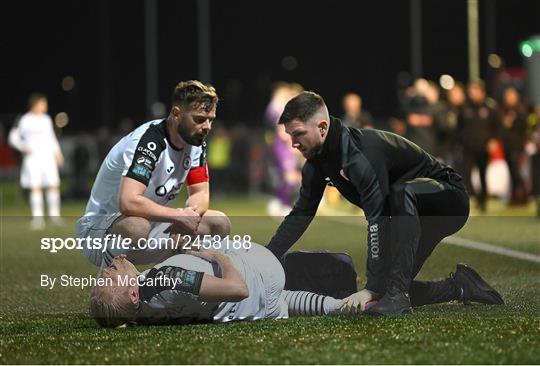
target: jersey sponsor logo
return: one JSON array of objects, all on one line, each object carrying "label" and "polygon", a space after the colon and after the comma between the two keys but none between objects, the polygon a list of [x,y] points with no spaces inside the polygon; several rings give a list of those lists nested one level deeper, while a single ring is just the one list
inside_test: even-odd
[{"label": "jersey sponsor logo", "polygon": [[147,144],[147,148],[151,150],[151,151],[155,151],[156,147],[157,147],[156,143],[151,141],[152,142],[148,142]]},{"label": "jersey sponsor logo", "polygon": [[174,171],[174,166],[172,166],[168,168],[167,167],[166,172],[169,174]]},{"label": "jersey sponsor logo", "polygon": [[131,170],[134,174],[138,175],[147,179],[150,179],[151,175],[150,170],[147,168],[139,164],[135,164],[132,168]]},{"label": "jersey sponsor logo", "polygon": [[155,193],[157,196],[164,197],[167,192],[167,190],[165,186],[161,185],[162,186],[157,187],[155,191]]},{"label": "jersey sponsor logo", "polygon": [[[154,296],[159,294],[163,291],[172,290],[176,290],[192,296],[195,299],[199,293],[199,291],[204,273],[185,269],[181,267],[173,266],[164,266],[158,269],[153,268],[149,271],[144,280],[144,285],[139,288],[140,296],[143,301],[150,301]],[[169,281],[164,281],[165,278]]]},{"label": "jersey sponsor logo", "polygon": [[153,162],[150,159],[146,158],[145,159],[144,165],[153,171],[154,170],[154,166]]},{"label": "jersey sponsor logo", "polygon": [[183,164],[183,166],[184,170],[190,169],[189,168],[191,164],[191,159],[188,155],[185,159],[184,157]]},{"label": "jersey sponsor logo", "polygon": [[379,241],[378,224],[374,224],[369,226],[369,243],[371,258],[374,259],[378,259],[379,257]]},{"label": "jersey sponsor logo", "polygon": [[155,161],[153,162],[157,161],[157,157],[156,156],[152,151],[145,147],[139,146],[138,148],[137,146],[137,151],[141,152],[142,154],[151,158]]}]

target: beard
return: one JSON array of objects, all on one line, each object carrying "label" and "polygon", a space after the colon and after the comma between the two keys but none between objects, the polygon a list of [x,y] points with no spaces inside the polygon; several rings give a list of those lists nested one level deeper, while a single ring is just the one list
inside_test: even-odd
[{"label": "beard", "polygon": [[206,135],[199,134],[192,132],[190,132],[187,126],[188,121],[187,123],[183,120],[178,124],[177,131],[183,140],[190,145],[195,146],[201,146],[204,141],[206,137]]}]

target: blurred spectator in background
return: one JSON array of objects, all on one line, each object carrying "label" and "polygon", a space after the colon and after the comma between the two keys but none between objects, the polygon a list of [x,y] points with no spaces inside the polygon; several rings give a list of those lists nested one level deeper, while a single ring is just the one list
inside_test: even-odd
[{"label": "blurred spectator in background", "polygon": [[28,101],[29,111],[20,120],[10,132],[9,137],[9,143],[23,154],[20,183],[22,187],[30,190],[30,205],[33,218],[30,225],[31,229],[38,230],[45,228],[43,200],[43,190],[45,187],[48,207],[48,213],[53,223],[60,224],[60,193],[59,189],[60,183],[58,167],[63,165],[64,159],[54,131],[52,120],[47,113],[48,105],[46,97],[42,94],[32,94]]},{"label": "blurred spectator in background", "polygon": [[75,138],[75,146],[73,150],[71,158],[73,163],[71,183],[71,196],[76,199],[87,198],[90,192],[90,179],[92,178],[92,174],[90,167],[91,152],[88,147],[86,142],[89,138],[88,134],[80,131]]},{"label": "blurred spectator in background", "polygon": [[527,119],[530,140],[527,144],[527,152],[530,156],[531,168],[531,192],[537,203],[537,215],[540,219],[540,104],[537,104],[532,107]]},{"label": "blurred spectator in background", "polygon": [[448,164],[452,140],[452,138],[455,132],[455,127],[447,120],[449,107],[445,101],[441,100],[440,89],[436,83],[432,81],[428,81],[424,94],[428,105],[428,112],[432,119],[433,131],[435,135],[435,141],[436,145],[433,149],[432,153],[440,160]]},{"label": "blurred spectator in background", "polygon": [[211,189],[217,196],[222,195],[230,191],[229,169],[231,161],[231,141],[227,131],[221,124],[215,124],[213,129],[212,136],[209,142],[208,152],[207,157],[210,169],[211,183]]},{"label": "blurred spectator in background", "polygon": [[250,185],[250,165],[251,142],[248,130],[244,124],[238,123],[229,129],[229,134],[231,146],[230,154],[231,158],[229,166],[229,175],[234,180],[234,184],[231,184],[231,191],[242,194],[248,193]]},{"label": "blurred spectator in background", "polygon": [[269,103],[265,112],[265,117],[266,123],[270,125],[273,131],[271,146],[277,181],[275,192],[275,197],[269,202],[267,207],[268,213],[272,216],[283,216],[289,213],[301,180],[300,166],[303,160],[297,151],[293,149],[290,137],[286,132],[283,125],[278,124],[279,119],[287,102],[294,97],[303,91],[301,84],[280,82],[275,86]]},{"label": "blurred spectator in background", "polygon": [[0,123],[0,180],[4,181],[15,177],[17,169],[18,163],[16,155],[12,148],[8,144],[5,130],[4,125]]},{"label": "blurred spectator in background", "polygon": [[441,130],[440,137],[442,153],[442,158],[449,164],[453,166],[461,159],[461,152],[456,147],[456,131],[461,119],[463,118],[463,110],[466,99],[463,83],[457,82],[447,91],[447,104],[446,115]]},{"label": "blurred spectator in background", "polygon": [[[462,159],[458,167],[462,176],[466,181],[469,192],[475,196],[479,210],[485,212],[486,208],[487,190],[486,172],[489,159],[489,153],[496,148],[496,140],[499,122],[497,116],[495,101],[487,97],[484,83],[479,80],[470,82],[467,87],[467,94],[468,100],[463,109],[463,118],[458,126],[457,137],[463,154]],[[475,166],[478,168],[480,180],[480,192],[476,192],[473,188],[471,180],[471,174],[472,170]]]},{"label": "blurred spectator in background", "polygon": [[410,140],[432,155],[438,156],[437,131],[437,127],[435,123],[427,93],[431,93],[431,97],[435,103],[438,99],[438,94],[434,91],[429,90],[431,87],[428,81],[424,79],[418,79],[408,90],[404,108],[406,117],[407,129],[405,136]]},{"label": "blurred spectator in background", "polygon": [[527,197],[525,183],[521,173],[521,169],[522,163],[525,156],[524,151],[526,140],[526,132],[527,128],[526,117],[526,109],[522,102],[519,93],[513,86],[505,88],[500,107],[500,116],[501,120],[500,135],[503,145],[505,156],[509,171],[511,180],[511,193],[510,204],[523,204],[527,202]]},{"label": "blurred spectator in background", "polygon": [[358,94],[354,93],[349,93],[343,96],[342,105],[344,112],[342,119],[343,123],[347,126],[357,128],[373,128],[374,126],[373,120],[371,114],[362,108],[362,98]]}]

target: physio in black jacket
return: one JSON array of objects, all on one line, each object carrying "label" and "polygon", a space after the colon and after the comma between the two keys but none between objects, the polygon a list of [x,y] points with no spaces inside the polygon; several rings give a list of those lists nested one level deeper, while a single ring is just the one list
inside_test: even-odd
[{"label": "physio in black jacket", "polygon": [[[293,147],[298,149],[307,160],[302,171],[302,182],[299,199],[281,225],[267,247],[279,258],[302,236],[315,215],[326,185],[332,183],[346,199],[364,210],[368,223],[368,255],[366,272],[367,282],[364,289],[344,300],[343,306],[353,306],[365,310],[365,304],[373,299],[381,299],[376,305],[370,307],[366,312],[373,315],[397,315],[411,312],[411,298],[414,306],[453,300],[476,301],[486,303],[502,303],[500,295],[483,281],[472,268],[462,265],[447,279],[435,282],[413,281],[428,256],[443,238],[456,232],[466,223],[469,213],[469,197],[459,175],[411,142],[392,133],[370,129],[356,129],[343,126],[340,121],[331,117],[322,97],[312,92],[304,92],[288,102],[279,122],[284,125],[292,140]],[[481,289],[485,284],[489,290]]]}]

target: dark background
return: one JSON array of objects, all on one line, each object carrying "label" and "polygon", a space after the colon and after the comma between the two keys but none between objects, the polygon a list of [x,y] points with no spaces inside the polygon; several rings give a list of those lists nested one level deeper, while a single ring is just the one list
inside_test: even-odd
[{"label": "dark background", "polygon": [[[219,117],[227,122],[259,123],[271,89],[272,82],[279,80],[294,81],[323,95],[334,114],[341,114],[340,98],[347,91],[359,92],[364,98],[364,106],[377,117],[391,116],[397,108],[397,74],[410,71],[410,42],[409,1],[282,1],[213,1],[211,5],[211,51],[212,81],[220,95]],[[2,51],[0,115],[3,122],[25,111],[28,94],[36,90],[49,96],[50,115],[65,110],[71,118],[65,132],[94,129],[102,125],[115,126],[122,118],[129,117],[138,125],[147,118],[145,103],[144,4],[142,0],[91,1],[12,1],[3,6],[1,23]],[[158,5],[158,90],[160,100],[167,104],[173,88],[178,81],[199,78],[197,54],[197,0],[159,0]],[[464,82],[467,78],[467,0],[423,1],[422,5],[423,76],[436,81],[445,72]],[[531,35],[540,33],[540,0],[484,0],[479,3],[480,21],[481,71],[483,78],[488,74],[487,55],[490,48],[502,57],[507,67],[522,67],[518,43]],[[61,88],[61,81],[67,74],[74,77],[76,87],[68,93]],[[294,70],[286,70],[281,64],[285,56],[294,56],[299,64]]]}]

